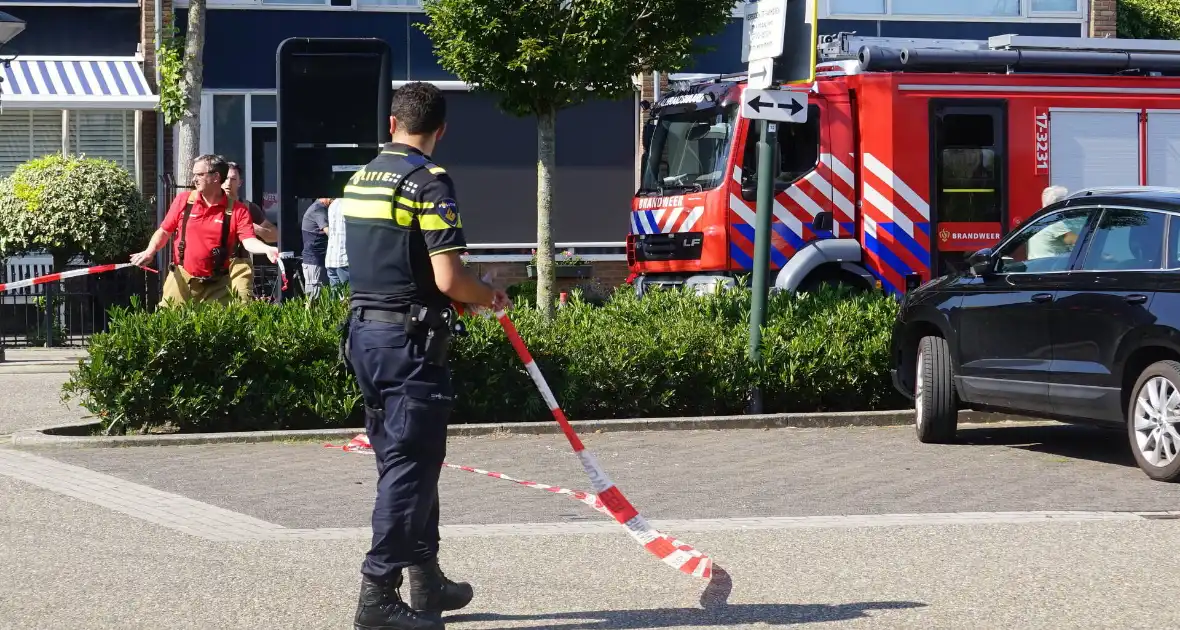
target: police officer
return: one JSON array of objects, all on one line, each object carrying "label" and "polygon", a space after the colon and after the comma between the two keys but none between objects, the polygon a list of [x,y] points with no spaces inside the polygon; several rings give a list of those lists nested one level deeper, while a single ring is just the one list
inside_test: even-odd
[{"label": "police officer", "polygon": [[[445,131],[445,99],[432,84],[417,82],[400,87],[393,96],[390,120],[392,141],[384,145],[379,155],[352,177],[342,196],[351,294],[345,353],[364,397],[366,431],[376,456],[379,478],[372,519],[373,539],[361,569],[362,583],[354,624],[355,629],[443,630],[442,611],[462,608],[474,597],[471,585],[450,581],[438,566],[439,530],[438,481],[446,449],[447,426],[454,396],[446,354],[456,323],[452,301],[501,309],[511,306],[507,294],[476,279],[459,260],[466,244],[452,179],[428,157]],[[404,568],[410,580],[408,607],[399,594]]]}]

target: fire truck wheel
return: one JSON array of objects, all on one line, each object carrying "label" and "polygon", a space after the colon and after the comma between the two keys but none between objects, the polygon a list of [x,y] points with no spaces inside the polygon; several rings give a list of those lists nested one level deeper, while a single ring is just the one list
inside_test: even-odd
[{"label": "fire truck wheel", "polygon": [[915,428],[919,441],[926,443],[948,443],[954,439],[957,427],[957,413],[949,347],[945,339],[935,336],[925,336],[919,343],[915,377]]}]

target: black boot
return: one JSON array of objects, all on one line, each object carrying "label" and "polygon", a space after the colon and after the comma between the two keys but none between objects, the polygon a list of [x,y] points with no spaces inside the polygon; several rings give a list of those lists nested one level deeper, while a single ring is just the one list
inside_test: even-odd
[{"label": "black boot", "polygon": [[368,576],[363,576],[354,624],[354,630],[445,630],[445,626],[440,619],[434,620],[426,618],[411,610],[401,598],[397,589],[403,584],[400,572],[392,582],[384,584],[373,581]]},{"label": "black boot", "polygon": [[432,619],[440,619],[443,611],[457,610],[466,606],[473,599],[473,590],[470,584],[453,582],[444,575],[436,559],[407,569],[410,583],[410,604],[413,609]]}]

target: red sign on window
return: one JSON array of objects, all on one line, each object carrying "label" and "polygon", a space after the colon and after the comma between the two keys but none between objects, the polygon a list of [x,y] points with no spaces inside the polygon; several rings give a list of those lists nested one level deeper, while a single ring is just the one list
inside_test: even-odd
[{"label": "red sign on window", "polygon": [[978,222],[942,222],[938,226],[936,235],[938,250],[943,251],[973,252],[983,248],[994,246],[1002,236],[1000,223]]},{"label": "red sign on window", "polygon": [[1034,146],[1035,166],[1035,175],[1049,175],[1049,162],[1050,158],[1049,143],[1050,136],[1049,123],[1049,113],[1047,108],[1037,107],[1035,111],[1035,142]]}]

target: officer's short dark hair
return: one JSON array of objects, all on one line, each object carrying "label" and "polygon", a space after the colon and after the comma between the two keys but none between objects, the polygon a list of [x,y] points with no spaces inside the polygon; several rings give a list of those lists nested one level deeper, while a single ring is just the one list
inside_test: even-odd
[{"label": "officer's short dark hair", "polygon": [[228,177],[228,172],[234,170],[238,171],[239,177],[243,176],[242,175],[242,169],[239,163],[232,161],[227,161],[227,179]]},{"label": "officer's short dark hair", "polygon": [[438,130],[445,122],[446,110],[446,101],[440,89],[432,84],[423,82],[413,82],[403,85],[393,93],[390,115],[397,119],[399,127],[403,128],[406,133],[417,135],[432,133]]},{"label": "officer's short dark hair", "polygon": [[229,164],[222,155],[210,154],[207,154],[196,157],[195,163],[205,163],[209,171],[218,173],[220,177],[220,181],[224,182],[228,178]]}]

